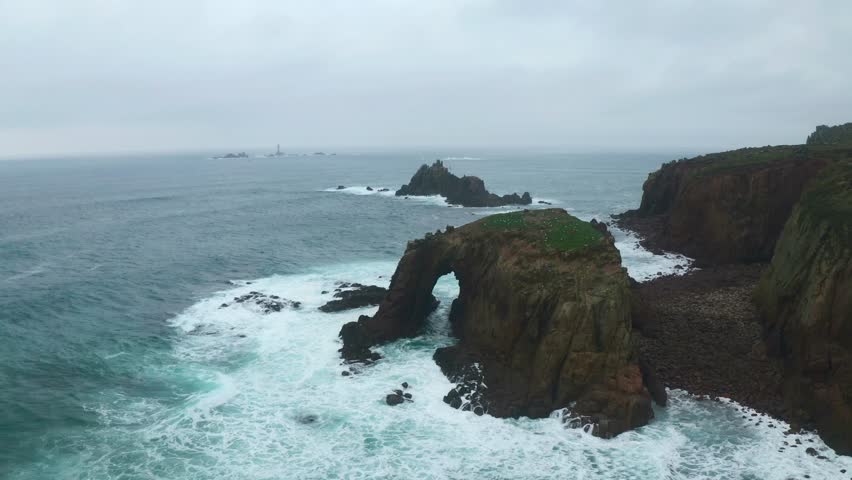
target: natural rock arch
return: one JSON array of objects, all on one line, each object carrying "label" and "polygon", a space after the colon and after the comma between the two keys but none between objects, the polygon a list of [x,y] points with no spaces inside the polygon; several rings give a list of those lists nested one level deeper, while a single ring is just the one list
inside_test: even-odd
[{"label": "natural rock arch", "polygon": [[436,359],[451,380],[474,362],[482,367],[483,380],[488,389],[480,392],[489,405],[488,413],[501,417],[543,417],[576,401],[573,414],[590,417],[586,420],[597,425],[597,434],[608,437],[646,423],[653,416],[649,394],[644,387],[631,339],[630,294],[628,279],[611,240],[589,224],[580,221],[558,208],[492,216],[465,226],[409,243],[392,279],[389,291],[376,314],[345,325],[341,331],[344,345],[340,352],[349,361],[377,358],[369,349],[374,345],[417,334],[436,303],[431,291],[440,277],[452,272],[459,281],[459,295],[451,307],[450,322],[460,344],[437,352]]}]

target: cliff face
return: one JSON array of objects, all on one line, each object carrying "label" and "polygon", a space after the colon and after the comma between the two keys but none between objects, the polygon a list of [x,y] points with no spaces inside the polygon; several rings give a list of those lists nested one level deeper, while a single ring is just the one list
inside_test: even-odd
[{"label": "cliff face", "polygon": [[[416,334],[433,306],[431,290],[440,276],[453,272],[459,282],[460,292],[451,309],[451,325],[460,343],[436,353],[436,360],[453,381],[472,381],[468,373],[473,372],[481,384],[465,391],[477,400],[475,411],[500,417],[517,416],[543,417],[576,401],[571,414],[595,425],[595,434],[609,436],[646,424],[653,415],[649,394],[644,386],[631,337],[631,299],[628,278],[612,241],[588,223],[580,221],[557,208],[496,215],[410,243],[393,276],[388,294],[376,314],[345,325],[341,331],[343,357],[352,360],[369,357],[369,346]],[[457,407],[463,406],[457,388],[444,400]]]},{"label": "cliff face", "polygon": [[397,196],[415,196],[438,195],[444,196],[449,203],[469,207],[490,207],[515,204],[526,205],[533,203],[530,194],[526,191],[521,197],[516,193],[501,196],[488,192],[482,180],[474,176],[465,176],[460,178],[450,173],[440,160],[436,160],[432,166],[422,165],[418,170],[407,185],[403,185],[396,193]]},{"label": "cliff face", "polygon": [[639,209],[623,214],[619,220],[622,225],[643,235],[648,246],[657,249],[681,252],[704,263],[721,263],[766,261],[770,259],[780,232],[805,186],[825,165],[850,155],[852,147],[780,146],[744,149],[669,163],[650,175],[643,187],[643,198]]},{"label": "cliff face", "polygon": [[826,442],[840,453],[852,454],[852,160],[837,163],[823,170],[804,194],[784,228],[770,266],[762,278],[755,296],[765,324],[770,351],[782,357],[787,371],[786,400],[802,420],[814,422]]}]

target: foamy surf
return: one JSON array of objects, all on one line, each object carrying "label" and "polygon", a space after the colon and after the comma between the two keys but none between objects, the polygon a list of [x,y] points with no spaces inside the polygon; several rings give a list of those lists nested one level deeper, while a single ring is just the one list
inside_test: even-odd
[{"label": "foamy surf", "polygon": [[[441,400],[452,386],[431,359],[436,347],[452,344],[446,315],[459,287],[451,274],[440,279],[433,292],[442,301],[422,336],[394,342],[379,348],[385,359],[355,375],[343,377],[337,334],[342,324],[374,311],[375,307],[330,314],[316,310],[329,299],[338,280],[385,285],[395,266],[393,261],[332,266],[299,275],[282,275],[243,282],[200,301],[170,321],[179,334],[173,350],[180,370],[163,372],[164,378],[198,383],[198,391],[179,405],[144,405],[144,415],[134,415],[132,420],[144,426],[130,429],[116,422],[101,433],[109,440],[96,446],[81,444],[89,457],[101,459],[88,465],[86,476],[109,479],[112,460],[134,458],[137,478],[301,478],[416,478],[420,479],[467,478],[539,479],[556,478],[784,479],[791,475],[833,479],[843,467],[852,470],[852,459],[836,456],[814,435],[784,435],[784,422],[757,422],[736,403],[701,401],[681,391],[670,391],[670,407],[656,410],[657,417],[650,425],[609,440],[598,439],[579,429],[565,429],[557,413],[546,419],[500,419],[452,409]],[[251,291],[302,301],[301,308],[266,314],[245,306],[220,308],[222,303]],[[383,396],[407,381],[415,401],[395,407],[386,406]],[[106,418],[113,418],[132,404],[117,402],[94,409]],[[821,460],[806,453],[804,446],[811,446],[827,459]],[[780,449],[797,438],[803,443],[801,447]]]},{"label": "foamy surf", "polygon": [[[397,199],[441,206],[454,206],[447,203],[446,199],[440,195],[420,196],[395,196],[395,189],[384,187],[369,187],[373,189],[368,191],[367,186],[351,186],[342,188],[328,188],[321,191],[363,196],[371,195],[394,198]],[[383,191],[380,190],[387,189]]]}]

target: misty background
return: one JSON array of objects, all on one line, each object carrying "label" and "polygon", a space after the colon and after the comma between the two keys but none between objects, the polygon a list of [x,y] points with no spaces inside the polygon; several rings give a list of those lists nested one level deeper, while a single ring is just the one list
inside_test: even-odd
[{"label": "misty background", "polygon": [[707,151],[746,146],[803,142],[815,125],[852,121],[852,27],[852,0],[696,0],[608,1],[522,0],[202,1],[0,0],[0,156],[80,152],[275,149],[363,147],[552,147],[577,151],[682,148]]}]

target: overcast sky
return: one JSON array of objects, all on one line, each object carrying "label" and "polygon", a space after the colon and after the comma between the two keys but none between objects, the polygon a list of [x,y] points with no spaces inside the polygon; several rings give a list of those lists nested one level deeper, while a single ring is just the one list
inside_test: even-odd
[{"label": "overcast sky", "polygon": [[513,146],[557,147],[575,151],[590,149],[706,149],[802,142],[814,125],[852,122],[852,0],[514,0],[221,0],[0,0],[0,154],[221,148],[227,150],[282,144],[282,148]]}]

